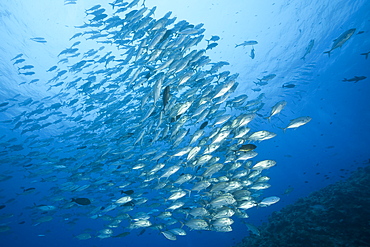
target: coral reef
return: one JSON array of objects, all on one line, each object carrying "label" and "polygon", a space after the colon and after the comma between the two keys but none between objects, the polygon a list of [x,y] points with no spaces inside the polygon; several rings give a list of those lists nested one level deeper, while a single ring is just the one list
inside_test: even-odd
[{"label": "coral reef", "polygon": [[238,244],[234,247],[273,247],[322,246],[329,247],[333,246],[338,247],[361,247],[370,246],[370,165],[364,168],[360,168],[355,172],[346,180],[337,182],[311,194],[307,197],[299,199],[296,203],[287,206],[281,210],[273,213],[269,218],[268,222],[264,224],[260,227],[260,236],[252,235],[245,238]]}]

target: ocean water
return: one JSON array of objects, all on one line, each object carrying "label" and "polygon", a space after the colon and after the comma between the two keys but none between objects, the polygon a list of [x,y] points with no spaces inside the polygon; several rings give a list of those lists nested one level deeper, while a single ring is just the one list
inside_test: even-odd
[{"label": "ocean water", "polygon": [[[245,223],[259,227],[270,214],[323,187],[346,178],[356,169],[369,163],[370,117],[369,105],[370,49],[370,4],[367,0],[305,1],[292,0],[280,1],[235,0],[231,3],[224,1],[160,1],[146,0],[147,13],[156,6],[152,19],[157,20],[172,10],[170,18],[176,17],[175,24],[183,19],[194,25],[202,24],[204,39],[186,51],[206,49],[211,36],[218,36],[217,46],[203,53],[214,63],[221,61],[228,62],[215,74],[225,71],[239,75],[236,80],[238,86],[230,89],[228,101],[245,93],[251,106],[242,108],[227,107],[226,113],[236,117],[244,113],[252,113],[256,116],[248,125],[252,132],[265,130],[278,134],[269,140],[258,141],[244,140],[244,144],[255,144],[258,155],[253,161],[274,160],[276,165],[263,171],[263,175],[269,177],[270,188],[255,192],[257,202],[268,196],[279,196],[281,201],[268,207],[255,207],[245,210],[250,218],[242,219],[233,215],[232,232],[193,230],[183,224],[190,218],[175,211],[173,218],[179,221],[173,225],[162,223],[160,231],[156,225],[160,221],[155,216],[166,210],[171,189],[180,188],[187,192],[195,181],[204,181],[201,175],[207,165],[198,169],[182,158],[180,171],[166,179],[160,171],[152,181],[144,182],[140,172],[147,171],[157,163],[164,163],[166,168],[177,164],[179,157],[170,157],[178,148],[186,147],[191,135],[207,120],[206,135],[216,128],[210,124],[216,119],[211,114],[203,121],[196,123],[194,103],[183,115],[190,116],[183,128],[188,132],[178,147],[173,144],[174,138],[169,136],[151,144],[158,129],[147,127],[157,120],[162,107],[162,96],[165,85],[171,85],[172,97],[200,86],[190,81],[177,91],[170,80],[177,77],[170,73],[166,73],[154,114],[141,121],[152,105],[153,85],[127,87],[124,81],[112,81],[134,66],[142,66],[143,72],[151,70],[163,62],[158,57],[153,63],[132,59],[124,66],[119,66],[130,47],[139,49],[139,42],[117,43],[131,37],[115,36],[117,29],[105,29],[119,6],[112,7],[109,1],[88,0],[64,1],[38,1],[0,0],[0,7],[0,207],[1,246],[176,246],[232,246],[251,233]],[[237,171],[227,170],[230,163],[225,162],[235,141],[231,134],[214,154],[225,167],[212,178],[223,175],[231,177]],[[207,189],[184,196],[184,210],[201,205],[210,210],[211,192]],[[148,213],[153,226],[131,229],[129,225],[135,222],[133,218],[139,211]],[[125,195],[121,190],[134,190],[132,210],[117,205],[116,200]],[[183,227],[187,236],[178,236],[176,241],[166,239],[161,232],[176,227]],[[291,120],[307,115],[313,120],[295,129],[282,130]],[[87,10],[100,4],[107,15],[102,21],[90,21],[93,17]],[[181,173],[191,173],[196,179],[182,185],[172,185]],[[271,121],[266,120],[275,104],[283,99],[287,104],[280,113],[271,117]],[[179,96],[178,101],[199,100],[204,92],[203,88],[187,97]],[[210,71],[211,63],[202,68],[188,63],[189,71]],[[72,198],[89,198],[91,205],[81,205],[71,202]],[[175,187],[160,189],[153,189],[163,180]],[[87,232],[92,238],[80,241],[76,236]],[[63,55],[76,41],[78,50]],[[84,56],[92,48],[101,57]],[[235,46],[245,41],[258,41],[255,45]],[[140,108],[143,92],[151,96]],[[172,120],[168,116],[166,125],[173,127],[178,119]],[[137,163],[145,163],[147,167],[132,170]],[[109,35],[97,38],[88,38],[95,34],[106,34],[111,31]],[[162,158],[151,160],[156,154],[167,152]],[[347,40],[342,34],[355,28]],[[142,141],[138,140],[142,129],[147,129]],[[117,15],[126,19],[130,9]],[[82,60],[90,60],[79,67],[72,67]],[[83,84],[94,76],[99,78],[90,84]],[[142,9],[142,0],[131,10]],[[210,107],[216,104],[216,99],[208,100]],[[51,210],[40,209],[43,205],[52,206]],[[93,87],[106,78],[108,83]],[[113,233],[100,235],[105,228]],[[70,39],[77,33],[84,33],[80,37]],[[118,206],[111,211],[105,210],[112,205]],[[341,39],[341,47],[332,46]],[[229,208],[235,208],[239,203],[233,203]],[[155,73],[146,75],[151,80]],[[117,236],[126,231],[127,236]],[[127,95],[135,99],[127,101]],[[57,69],[46,72],[56,65]],[[205,217],[210,225],[213,221]],[[73,83],[79,77],[84,79]],[[220,109],[226,108],[222,102]]]}]

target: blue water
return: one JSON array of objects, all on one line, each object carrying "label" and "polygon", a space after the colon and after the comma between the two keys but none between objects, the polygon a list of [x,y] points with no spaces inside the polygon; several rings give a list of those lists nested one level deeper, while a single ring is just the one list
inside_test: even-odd
[{"label": "blue water", "polygon": [[[51,109],[37,116],[40,117],[59,110],[65,115],[53,115],[47,120],[51,122],[62,121],[42,129],[22,133],[24,125],[12,130],[17,122],[16,116],[59,103],[65,103],[75,99],[68,95],[57,95],[64,86],[51,88],[48,82],[57,73],[45,72],[54,65],[62,67],[73,65],[59,63],[59,53],[77,41],[82,41],[78,47],[82,50],[96,49],[105,45],[104,53],[110,49],[108,44],[100,44],[82,37],[69,40],[74,34],[83,31],[77,27],[86,22],[85,11],[98,3],[111,12],[108,1],[88,1],[78,0],[74,3],[40,0],[36,1],[2,0],[0,4],[0,104],[9,101],[9,105],[0,107],[0,160],[1,164],[0,205],[7,206],[0,210],[0,227],[7,229],[0,233],[1,246],[178,246],[232,246],[250,233],[243,222],[248,222],[258,227],[273,212],[325,186],[346,178],[358,167],[369,163],[370,119],[369,103],[370,87],[370,59],[361,54],[370,52],[370,4],[367,0],[305,1],[250,1],[236,0],[229,3],[218,1],[159,1],[146,0],[145,4],[149,9],[158,6],[153,18],[158,19],[169,11],[179,20],[185,20],[193,24],[204,23],[205,39],[210,39],[212,35],[219,35],[218,46],[206,52],[213,62],[224,61],[231,63],[224,68],[238,75],[238,86],[232,97],[247,93],[249,100],[257,99],[264,92],[263,107],[258,113],[266,117],[275,103],[281,100],[289,102],[283,111],[269,122],[260,117],[253,120],[248,126],[255,130],[267,130],[277,134],[275,138],[257,143],[258,160],[273,159],[278,164],[263,173],[271,178],[271,187],[263,192],[263,197],[278,195],[281,199],[278,203],[265,208],[253,208],[248,210],[249,219],[241,220],[234,216],[233,232],[195,231],[184,226],[188,236],[178,236],[175,242],[167,239],[156,229],[127,229],[129,221],[124,219],[120,226],[112,229],[115,235],[125,232],[131,233],[123,238],[95,238],[110,221],[90,218],[94,206],[88,208],[68,204],[71,194],[67,202],[63,204],[56,200],[60,188],[66,181],[66,173],[57,168],[50,167],[56,160],[73,156],[75,160],[64,162],[76,167],[79,161],[97,167],[100,161],[93,153],[114,152],[126,148],[111,146],[97,150],[90,149],[86,159],[76,148],[85,145],[97,145],[104,141],[92,136],[81,137],[79,132],[62,136],[45,147],[31,148],[33,139],[25,139],[32,135],[38,135],[37,139],[45,139],[65,134],[71,126],[66,119],[87,114],[86,109]],[[109,172],[109,167],[104,167],[104,182],[79,194],[79,197],[94,198],[94,193],[99,194],[95,202],[116,200],[118,195],[112,196],[114,185],[110,185]],[[339,48],[334,49],[329,56],[323,52],[330,50],[334,40],[346,31],[356,27],[355,33]],[[313,119],[304,126],[283,132],[279,127],[286,127],[290,120],[302,116],[309,116]],[[247,40],[256,40],[255,59],[251,58],[251,46],[234,47]],[[52,213],[35,210],[35,205],[56,205],[60,206]],[[19,75],[18,66],[33,65],[34,75]],[[257,79],[270,74],[277,75],[265,85],[256,85]],[[94,237],[87,240],[79,240],[74,237],[87,231]],[[14,65],[13,57],[23,53],[24,63]],[[37,224],[37,219],[49,215],[54,215],[51,221]],[[357,82],[342,81],[362,75],[368,78]],[[315,44],[302,60],[311,39]],[[34,102],[25,107],[20,104],[31,97]],[[85,143],[76,143],[73,135],[78,135]],[[77,176],[75,180],[84,183],[73,170],[68,176]],[[207,44],[203,40],[195,49],[203,49]],[[99,177],[99,170],[92,172],[91,176]],[[92,67],[84,68],[84,72],[93,71]],[[28,193],[23,190],[28,188],[36,188]],[[95,115],[89,115],[85,121],[93,119]],[[292,83],[293,88],[281,87]],[[30,84],[33,79],[40,80]],[[132,171],[132,176],[139,174]],[[149,196],[149,204],[153,198]]]}]

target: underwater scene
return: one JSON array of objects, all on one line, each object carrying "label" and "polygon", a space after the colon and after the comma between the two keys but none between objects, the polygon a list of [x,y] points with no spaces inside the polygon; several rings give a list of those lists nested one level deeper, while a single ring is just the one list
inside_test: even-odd
[{"label": "underwater scene", "polygon": [[186,0],[33,0],[0,0],[0,246],[74,247],[139,246],[213,247],[348,246],[370,246],[370,16],[370,2],[366,0],[324,0],[320,1],[282,0]]}]

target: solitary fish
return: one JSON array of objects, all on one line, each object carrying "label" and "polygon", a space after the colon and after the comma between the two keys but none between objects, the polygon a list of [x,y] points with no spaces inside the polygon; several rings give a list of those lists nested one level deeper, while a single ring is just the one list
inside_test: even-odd
[{"label": "solitary fish", "polygon": [[287,127],[283,128],[284,131],[289,128],[297,128],[303,125],[304,125],[312,120],[312,118],[308,116],[303,116],[305,117],[301,117],[291,120],[291,121]]},{"label": "solitary fish", "polygon": [[239,44],[236,45],[235,48],[239,46],[240,46],[255,45],[259,43],[256,41],[250,40],[252,41],[244,41],[243,43]]},{"label": "solitary fish", "polygon": [[333,44],[331,49],[328,51],[327,51],[323,53],[328,53],[329,57],[330,57],[331,50],[332,51],[337,48],[342,47],[342,46],[346,41],[350,39],[351,36],[355,33],[356,29],[354,28],[348,30],[339,36],[337,39],[333,40]]},{"label": "solitary fish", "polygon": [[282,88],[294,88],[295,86],[295,84],[284,84],[283,83]]},{"label": "solitary fish", "polygon": [[310,41],[307,47],[306,46],[306,51],[305,53],[301,59],[305,60],[306,55],[308,55],[311,51],[314,45],[314,39],[310,40]]},{"label": "solitary fish", "polygon": [[363,80],[367,78],[368,77],[362,76],[354,76],[353,78],[347,79],[345,78],[341,81],[346,82],[352,82],[352,81],[356,83],[361,80]]},{"label": "solitary fish", "polygon": [[255,58],[255,50],[252,46],[251,53],[250,57],[253,59]]}]

